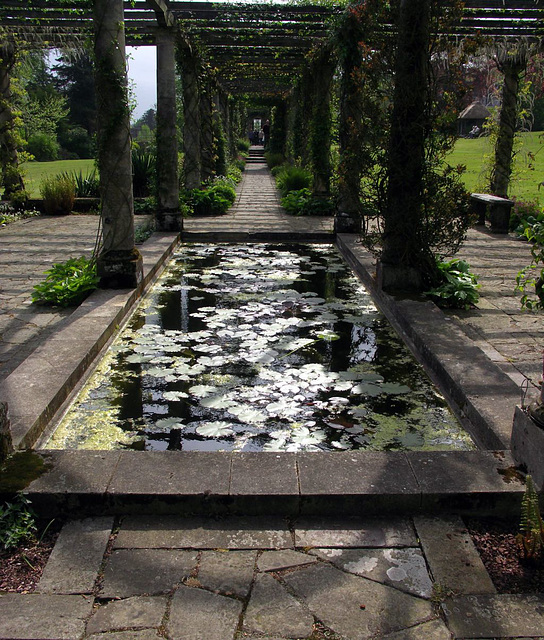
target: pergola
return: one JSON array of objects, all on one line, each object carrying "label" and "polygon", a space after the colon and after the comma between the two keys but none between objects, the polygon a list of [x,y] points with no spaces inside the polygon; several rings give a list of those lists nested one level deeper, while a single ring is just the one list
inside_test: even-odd
[{"label": "pergola", "polygon": [[[9,99],[9,74],[17,45],[56,47],[91,36],[94,44],[99,121],[98,148],[101,183],[104,246],[99,264],[103,282],[112,286],[134,286],[140,279],[141,265],[134,249],[129,123],[125,78],[125,44],[157,46],[157,126],[158,229],[182,230],[178,188],[175,82],[177,62],[183,78],[185,121],[184,143],[186,187],[196,187],[214,172],[210,167],[212,123],[218,112],[228,127],[230,99],[243,95],[272,99],[284,106],[299,79],[311,69],[313,86],[310,100],[318,98],[322,109],[328,108],[329,85],[338,64],[331,53],[330,40],[340,15],[349,9],[345,5],[254,3],[221,4],[167,0],[3,0],[0,10],[0,28],[4,38],[0,66],[0,98]],[[474,35],[507,41],[518,40],[535,41],[542,37],[543,26],[541,0],[465,0],[461,19],[447,37],[459,39]],[[344,198],[345,209],[337,219],[337,231],[354,231],[358,224],[349,210],[348,198]],[[327,190],[327,167],[317,171],[314,190]],[[390,38],[399,38],[399,25],[384,23],[380,27]],[[401,12],[418,0],[398,0]],[[0,111],[0,131],[9,114],[4,108],[4,116]],[[421,5],[429,6],[432,0],[419,0]],[[341,113],[340,118],[349,119],[349,114]],[[413,55],[407,47],[405,55]],[[323,71],[315,70],[318,63]]]}]

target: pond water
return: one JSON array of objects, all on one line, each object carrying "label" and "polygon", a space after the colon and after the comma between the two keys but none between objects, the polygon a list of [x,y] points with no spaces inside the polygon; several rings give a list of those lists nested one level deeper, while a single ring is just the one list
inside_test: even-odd
[{"label": "pond water", "polygon": [[143,301],[44,447],[65,449],[210,450],[242,451],[475,449],[443,399],[332,245],[247,245],[185,245],[179,248],[167,270]]}]

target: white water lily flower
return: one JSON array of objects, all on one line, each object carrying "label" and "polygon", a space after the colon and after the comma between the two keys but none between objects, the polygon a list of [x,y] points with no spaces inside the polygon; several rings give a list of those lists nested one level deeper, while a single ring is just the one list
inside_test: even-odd
[{"label": "white water lily flower", "polygon": [[216,438],[227,437],[233,434],[234,432],[231,428],[233,425],[227,422],[219,421],[214,422],[209,422],[202,424],[195,429],[197,433],[206,437],[212,438]]}]

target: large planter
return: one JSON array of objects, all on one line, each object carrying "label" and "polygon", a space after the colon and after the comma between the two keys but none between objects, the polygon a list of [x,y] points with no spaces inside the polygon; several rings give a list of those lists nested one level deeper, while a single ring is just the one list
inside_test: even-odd
[{"label": "large planter", "polygon": [[[531,475],[537,488],[541,491],[544,486],[544,428],[531,418],[527,411],[519,407],[516,407],[514,418],[511,440],[511,448],[513,457],[517,464],[523,466],[527,473]],[[538,415],[534,417],[538,420]]]}]

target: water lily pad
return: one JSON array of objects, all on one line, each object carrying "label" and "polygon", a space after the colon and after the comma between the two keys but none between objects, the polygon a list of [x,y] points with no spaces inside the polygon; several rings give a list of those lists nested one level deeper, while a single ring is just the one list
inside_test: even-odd
[{"label": "water lily pad", "polygon": [[163,393],[163,398],[168,401],[179,401],[190,396],[186,393],[181,391],[167,391]]},{"label": "water lily pad", "polygon": [[196,385],[189,388],[189,393],[195,396],[204,398],[220,390],[217,387],[209,385]]},{"label": "water lily pad", "polygon": [[160,432],[167,432],[173,429],[182,429],[185,425],[181,418],[175,417],[169,417],[167,418],[161,419],[155,422],[154,427]]},{"label": "water lily pad", "polygon": [[194,430],[201,435],[210,438],[219,438],[231,436],[234,432],[230,423],[221,421],[214,422],[207,422],[200,425]]}]

